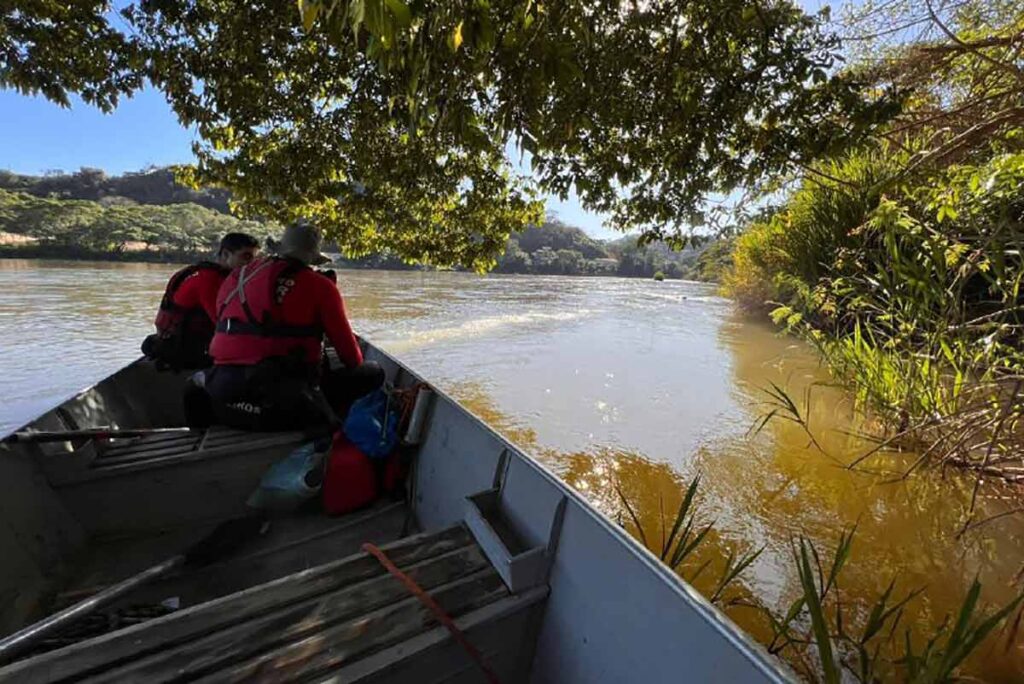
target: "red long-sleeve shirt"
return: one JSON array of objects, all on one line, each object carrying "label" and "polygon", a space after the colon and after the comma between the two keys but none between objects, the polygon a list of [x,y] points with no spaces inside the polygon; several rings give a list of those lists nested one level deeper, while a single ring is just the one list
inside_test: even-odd
[{"label": "red long-sleeve shirt", "polygon": [[212,323],[216,321],[217,315],[217,298],[219,290],[227,276],[226,273],[210,268],[202,268],[187,277],[174,294],[172,298],[174,304],[186,309],[203,308]]},{"label": "red long-sleeve shirt", "polygon": [[[332,280],[310,269],[302,269],[289,278],[290,282],[274,314],[275,324],[291,326],[319,326],[345,366],[354,367],[363,363],[362,354],[348,319],[342,295]],[[253,336],[216,333],[209,351],[216,365],[253,365],[270,356],[284,354],[297,344],[304,349],[307,362],[313,364],[319,363],[322,349],[320,340],[304,339],[297,342],[288,338],[260,338]],[[235,270],[223,283],[217,297],[217,310],[237,287],[239,271]],[[266,288],[269,292],[269,283],[259,273],[245,289],[250,300]],[[269,278],[270,270],[264,274]]]}]

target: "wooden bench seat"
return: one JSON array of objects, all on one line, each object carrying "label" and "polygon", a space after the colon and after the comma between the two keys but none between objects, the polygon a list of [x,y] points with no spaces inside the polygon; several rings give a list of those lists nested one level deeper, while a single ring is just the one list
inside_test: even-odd
[{"label": "wooden bench seat", "polygon": [[184,526],[191,528],[206,521],[215,522],[242,513],[245,502],[268,467],[308,440],[310,436],[302,432],[256,433],[215,426],[203,432],[179,435],[154,435],[102,445],[88,444],[75,451],[46,456],[43,464],[50,483],[70,512],[89,534],[101,537],[124,535],[151,534]]},{"label": "wooden bench seat", "polygon": [[[182,571],[141,588],[111,607],[111,611],[130,605],[153,605],[172,599],[182,607],[194,605],[357,553],[364,542],[387,544],[402,537],[408,524],[408,509],[404,502],[379,501],[373,507],[338,517],[328,517],[318,511],[300,512],[271,519],[264,533],[217,563],[194,570]],[[80,570],[57,599],[54,610],[64,607],[181,552],[210,532],[216,525],[208,524],[192,529],[178,530],[162,535],[116,540],[95,545],[79,562]]]},{"label": "wooden bench seat", "polygon": [[[0,682],[115,681],[317,681],[330,676],[334,682],[481,681],[484,677],[474,663],[437,623],[432,613],[370,555],[360,553],[100,637],[0,668]],[[457,526],[440,532],[407,537],[383,547],[391,559],[431,595],[476,643],[505,682],[525,681],[546,587],[512,597],[465,527]]]}]

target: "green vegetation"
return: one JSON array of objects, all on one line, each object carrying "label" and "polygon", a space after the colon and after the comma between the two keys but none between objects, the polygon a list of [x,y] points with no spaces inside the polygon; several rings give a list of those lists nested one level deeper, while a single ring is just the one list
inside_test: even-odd
[{"label": "green vegetation", "polygon": [[[0,255],[73,258],[160,259],[193,259],[206,254],[224,232],[240,230],[262,236],[273,233],[273,225],[252,221],[241,221],[227,214],[232,199],[230,193],[218,190],[194,191],[177,183],[170,169],[156,168],[141,172],[109,177],[97,169],[84,169],[72,174],[53,172],[41,177],[20,175],[0,170],[0,232],[9,234],[0,241]],[[581,230],[550,216],[547,221],[510,236],[495,271],[503,273],[648,277],[659,271],[669,278],[696,278],[700,250],[673,251],[662,242],[639,246],[637,236],[627,236],[610,243],[594,240]],[[417,268],[392,250],[360,257],[344,256],[338,265],[353,268],[408,269]]]},{"label": "green vegetation", "polygon": [[188,260],[209,255],[225,232],[240,231],[264,237],[272,232],[266,224],[239,220],[195,204],[139,205],[122,197],[107,197],[100,201],[54,199],[0,190],[0,255],[107,259],[122,258],[157,260]]},{"label": "green vegetation", "polygon": [[1024,402],[1019,394],[1024,376],[1024,356],[1021,351],[1024,224],[1024,110],[1018,105],[1024,93],[1024,72],[1008,46],[1024,29],[1024,10],[999,3],[930,19],[949,31],[949,39],[901,46],[893,51],[884,76],[908,82],[916,95],[879,141],[813,166],[769,217],[753,222],[736,241],[732,266],[724,278],[726,291],[748,309],[770,310],[776,322],[816,343],[835,375],[853,388],[860,405],[878,419],[878,448],[907,447],[922,453],[919,462],[944,462],[1015,480],[1024,480]]},{"label": "green vegetation", "polygon": [[[164,93],[182,123],[198,130],[197,165],[177,171],[188,185],[226,189],[243,217],[284,222],[303,215],[319,223],[353,259],[522,272],[723,277],[727,293],[817,345],[834,373],[854,390],[859,405],[878,420],[877,448],[911,447],[920,457],[1024,482],[1024,359],[1021,352],[1024,227],[1024,8],[1011,0],[857,2],[849,9],[843,33],[851,39],[845,55],[824,14],[812,18],[784,0],[726,0],[711,3],[496,0],[470,3],[357,0],[128,2],[118,13],[99,0],[68,3],[39,2],[0,14],[0,84],[66,104],[71,92],[106,110],[148,81]],[[844,534],[828,573],[812,545],[800,539],[794,549],[802,595],[784,616],[773,615],[774,649],[811,679],[872,681],[894,675],[913,682],[949,681],[960,664],[1021,603],[978,617],[976,584],[956,617],[921,642],[895,635],[913,593],[897,599],[890,587],[871,608],[844,606],[838,584],[852,544]],[[264,230],[197,205],[204,192],[160,206],[133,204],[107,179],[84,173],[73,189],[4,177],[0,227],[43,248],[96,251],[197,250],[229,226]],[[772,201],[735,239],[694,250],[691,228],[713,223],[707,202],[741,187]],[[563,196],[575,189],[588,209],[610,213],[617,228],[638,235],[602,246],[567,226],[544,222],[537,190]],[[691,509],[695,482],[655,552],[677,570],[686,568],[707,534]],[[757,554],[729,557],[710,596],[718,603]],[[808,425],[782,388],[772,387],[773,416]],[[527,153],[533,177],[521,177],[505,157],[509,145]]]},{"label": "green vegetation", "polygon": [[665,275],[661,270],[654,272],[653,279],[656,281],[660,282],[665,280]]},{"label": "green vegetation", "polygon": [[193,190],[175,181],[173,170],[169,168],[152,167],[139,172],[108,176],[102,169],[84,168],[72,173],[53,171],[43,176],[33,176],[17,174],[0,169],[0,189],[54,199],[73,199],[98,201],[109,200],[114,201],[129,200],[138,204],[162,205],[177,204],[194,204],[223,213],[229,213],[230,193],[217,189]]},{"label": "green vegetation", "polygon": [[[296,3],[198,0],[126,3],[115,11],[103,0],[71,3],[38,2],[0,13],[0,85],[67,104],[71,92],[107,110],[148,81],[165,95],[182,124],[199,132],[198,163],[181,176],[201,186],[229,188],[244,215],[286,222],[302,215],[326,227],[328,236],[354,257],[389,251],[408,261],[485,269],[494,265],[509,236],[543,220],[534,189],[562,196],[574,188],[587,208],[610,213],[620,229],[681,246],[692,226],[700,224],[704,200],[794,169],[861,139],[898,111],[899,93],[836,69],[840,43],[826,28],[827,13],[811,17],[785,0],[698,3],[567,0],[553,4],[519,0],[461,3],[348,0],[306,0]],[[521,177],[505,157],[509,143],[528,153],[533,177]]]},{"label": "green vegetation", "polygon": [[[840,586],[842,571],[851,555],[854,534],[852,530],[841,534],[831,564],[825,565],[816,547],[802,536],[794,544],[794,559],[800,581],[801,594],[781,617],[764,610],[772,625],[773,637],[768,647],[769,652],[783,657],[808,680],[836,684],[850,680],[867,684],[889,679],[922,684],[937,684],[959,680],[959,668],[970,655],[1018,609],[1024,599],[1024,594],[995,611],[977,614],[981,585],[976,579],[963,600],[955,621],[948,614],[920,648],[910,629],[900,631],[900,623],[908,610],[927,598],[923,589],[911,590],[901,597],[894,595],[896,580],[890,581],[888,587],[865,614],[843,604]],[[1016,630],[1012,631],[1007,644],[1011,643]]]},{"label": "green vegetation", "polygon": [[[656,512],[639,510],[618,485],[614,486],[624,514],[619,521],[647,548],[691,584],[702,578],[704,591],[710,602],[724,608],[754,609],[768,623],[767,651],[783,659],[807,681],[838,684],[847,680],[867,684],[890,680],[929,684],[957,681],[962,664],[1022,606],[1024,594],[998,609],[980,609],[981,584],[975,580],[962,601],[955,618],[949,614],[924,638],[901,626],[904,618],[928,603],[926,588],[911,589],[901,596],[896,592],[897,578],[893,578],[874,604],[863,609],[844,601],[842,590],[843,571],[852,557],[855,529],[840,534],[830,562],[807,537],[799,536],[793,541],[793,561],[799,582],[797,595],[784,611],[773,610],[756,599],[743,586],[743,574],[760,558],[766,547],[738,553],[730,550],[720,564],[701,555],[715,531],[714,522],[705,522],[700,511],[699,488],[701,477],[696,475],[683,493],[679,507],[671,522],[666,521],[663,501]],[[659,538],[651,537],[641,520],[657,519]],[[1020,617],[1019,611],[1006,643],[1013,643]]]}]

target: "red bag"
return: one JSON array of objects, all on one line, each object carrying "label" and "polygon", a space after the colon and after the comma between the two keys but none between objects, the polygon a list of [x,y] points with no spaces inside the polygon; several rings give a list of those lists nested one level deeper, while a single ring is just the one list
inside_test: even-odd
[{"label": "red bag", "polygon": [[399,489],[403,485],[407,473],[407,469],[400,454],[396,451],[391,454],[384,463],[381,479],[381,488],[385,494],[394,496]]},{"label": "red bag", "polygon": [[378,496],[378,487],[375,469],[369,458],[339,432],[335,436],[328,459],[322,491],[323,507],[328,514],[340,514],[353,511],[372,503]]}]

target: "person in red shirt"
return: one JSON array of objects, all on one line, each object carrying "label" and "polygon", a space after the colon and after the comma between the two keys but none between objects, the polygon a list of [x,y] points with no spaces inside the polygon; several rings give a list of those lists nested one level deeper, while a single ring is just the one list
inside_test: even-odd
[{"label": "person in red shirt", "polygon": [[176,370],[204,368],[213,363],[206,352],[213,337],[216,318],[216,297],[221,285],[231,270],[252,261],[259,249],[259,243],[253,236],[242,233],[229,233],[222,238],[215,261],[201,261],[177,271],[169,280],[155,320],[156,333],[147,337],[142,344],[142,352],[157,363],[158,368]]},{"label": "person in red shirt", "polygon": [[[309,267],[330,261],[320,253],[321,236],[318,229],[304,222],[286,228],[279,255],[257,259],[230,273],[218,292],[216,332],[209,349],[215,366],[203,377],[204,388],[212,400],[213,414],[219,421],[240,429],[265,430],[297,429],[333,421],[335,415],[355,399],[381,386],[385,373],[376,363],[366,363],[348,320],[343,299],[332,276]],[[336,351],[342,367],[333,369],[324,363],[324,338]]]}]

